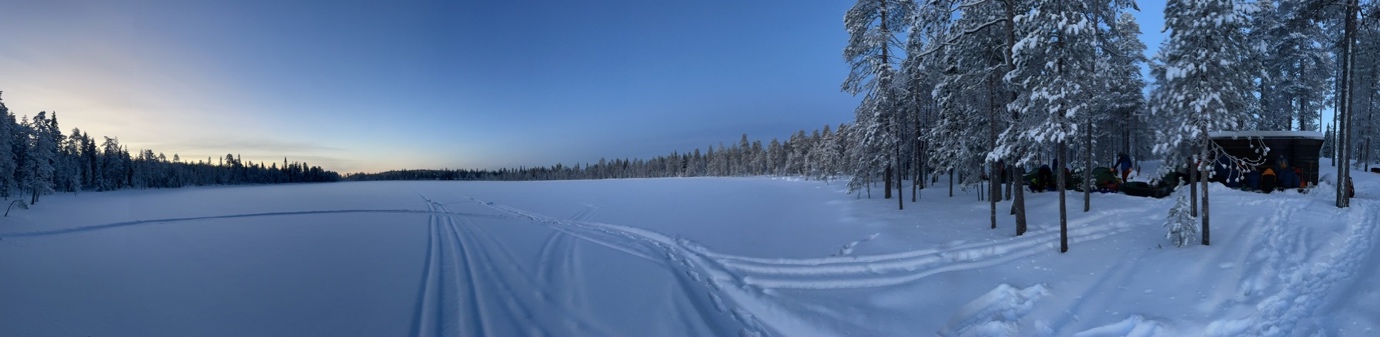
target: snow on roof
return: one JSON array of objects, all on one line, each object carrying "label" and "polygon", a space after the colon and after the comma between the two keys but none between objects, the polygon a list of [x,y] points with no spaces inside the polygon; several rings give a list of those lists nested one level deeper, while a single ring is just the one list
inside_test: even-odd
[{"label": "snow on roof", "polygon": [[1324,140],[1324,133],[1315,131],[1222,131],[1220,132],[1209,132],[1210,138],[1302,138]]}]

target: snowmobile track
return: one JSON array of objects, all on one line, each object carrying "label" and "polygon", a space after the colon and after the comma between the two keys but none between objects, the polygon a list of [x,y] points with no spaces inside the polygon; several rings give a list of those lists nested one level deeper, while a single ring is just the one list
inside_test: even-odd
[{"label": "snowmobile track", "polygon": [[[730,294],[724,284],[734,284],[736,289],[745,288],[738,278],[714,261],[695,252],[703,249],[687,240],[674,238],[660,233],[640,228],[577,220],[562,220],[493,203],[471,198],[474,203],[511,215],[517,218],[544,225],[555,230],[656,263],[670,269],[686,296],[709,326],[715,326],[704,315],[715,313],[724,315],[738,323],[736,334],[744,336],[754,336],[769,335],[768,329],[750,312],[735,305],[734,294]],[[735,333],[728,327],[718,326],[719,333]],[[575,218],[587,218],[590,212],[583,212]],[[745,293],[737,296],[752,296]],[[598,208],[587,206],[592,210]]]}]

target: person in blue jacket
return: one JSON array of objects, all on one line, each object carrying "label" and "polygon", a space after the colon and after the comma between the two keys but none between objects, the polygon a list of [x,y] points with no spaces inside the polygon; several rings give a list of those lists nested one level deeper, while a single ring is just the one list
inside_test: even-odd
[{"label": "person in blue jacket", "polygon": [[1133,164],[1128,155],[1124,153],[1119,153],[1117,162],[1115,163],[1114,167],[1117,171],[1121,173],[1121,181],[1126,182],[1132,170]]},{"label": "person in blue jacket", "polygon": [[1300,176],[1294,169],[1293,167],[1290,167],[1288,159],[1284,155],[1280,155],[1277,160],[1275,172],[1277,175],[1279,189],[1285,189],[1292,188],[1296,189],[1301,188]]}]

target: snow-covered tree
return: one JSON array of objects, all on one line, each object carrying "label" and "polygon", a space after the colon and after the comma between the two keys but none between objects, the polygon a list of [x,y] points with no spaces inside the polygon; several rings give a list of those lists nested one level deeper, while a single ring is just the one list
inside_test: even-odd
[{"label": "snow-covered tree", "polygon": [[1198,219],[1192,215],[1190,209],[1192,202],[1188,194],[1180,192],[1176,200],[1176,204],[1170,209],[1164,225],[1167,229],[1166,238],[1179,247],[1186,246],[1199,237],[1199,232]]},{"label": "snow-covered tree", "polygon": [[1143,53],[1144,47],[1139,41],[1139,28],[1134,19],[1127,11],[1135,7],[1133,2],[1128,0],[1085,0],[1089,11],[1087,17],[1091,20],[1095,36],[1094,41],[1096,55],[1091,66],[1091,85],[1085,88],[1092,99],[1089,109],[1085,109],[1077,118],[1082,124],[1082,143],[1078,146],[1082,164],[1082,180],[1078,183],[1083,189],[1083,212],[1089,212],[1091,208],[1091,194],[1094,189],[1095,180],[1092,174],[1095,160],[1110,162],[1116,157],[1110,150],[1111,141],[1102,141],[1108,135],[1120,132],[1116,127],[1120,126],[1124,129],[1129,129],[1133,116],[1143,101],[1142,95],[1143,83],[1140,77],[1139,61],[1144,59]]},{"label": "snow-covered tree", "polygon": [[18,167],[15,161],[14,149],[11,143],[15,137],[14,134],[17,130],[14,121],[14,116],[5,105],[3,101],[0,101],[0,196],[7,199],[11,196],[11,192],[18,185],[14,180],[14,173]]},{"label": "snow-covered tree", "polygon": [[[1194,178],[1217,158],[1212,156],[1215,145],[1208,138],[1208,132],[1239,129],[1243,124],[1251,95],[1251,73],[1239,71],[1251,57],[1245,36],[1246,19],[1233,0],[1169,0],[1165,10],[1166,27],[1170,35],[1162,47],[1157,60],[1160,64],[1151,69],[1159,83],[1151,98],[1152,113],[1166,125],[1157,129],[1158,144],[1154,149],[1156,153],[1164,156],[1164,170],[1171,170],[1177,166],[1172,163],[1193,163],[1190,175]],[[1206,179],[1201,179],[1203,192],[1201,220],[1204,246],[1210,243],[1210,230]],[[1183,151],[1189,148],[1197,148],[1196,152]]]},{"label": "snow-covered tree", "polygon": [[1104,66],[1106,78],[1110,78],[1105,95],[1113,116],[1112,121],[1109,125],[1111,132],[1103,133],[1112,136],[1116,146],[1109,147],[1138,159],[1141,147],[1149,151],[1148,136],[1145,132],[1146,128],[1144,88],[1146,84],[1142,76],[1141,69],[1148,61],[1144,53],[1146,46],[1139,38],[1141,28],[1130,13],[1122,12],[1116,22],[1109,45],[1115,52],[1103,58],[1108,64]]},{"label": "snow-covered tree", "polygon": [[28,145],[27,158],[24,164],[23,186],[28,190],[31,196],[30,204],[36,204],[40,195],[53,193],[53,182],[54,164],[57,160],[60,131],[57,127],[55,119],[50,118],[46,112],[39,112],[26,127],[28,134]]},{"label": "snow-covered tree", "polygon": [[126,187],[127,177],[127,164],[125,158],[129,154],[119,144],[118,139],[109,137],[105,137],[105,141],[101,144],[102,152],[100,158],[100,169],[97,184],[99,190],[104,191],[108,191]]},{"label": "snow-covered tree", "polygon": [[[1380,159],[1380,144],[1375,144],[1377,134],[1380,130],[1380,119],[1375,118],[1380,109],[1380,25],[1373,22],[1369,25],[1365,25],[1358,34],[1356,60],[1356,114],[1354,119],[1358,133],[1354,139],[1360,155],[1359,162],[1363,163],[1363,170],[1370,170],[1373,163]],[[1371,13],[1376,13],[1376,2],[1372,2],[1370,9]]]},{"label": "snow-covered tree", "polygon": [[1254,55],[1241,68],[1259,67],[1255,89],[1258,102],[1251,110],[1256,112],[1255,125],[1245,125],[1263,130],[1320,130],[1318,123],[1321,110],[1328,105],[1329,85],[1335,70],[1329,50],[1329,37],[1317,12],[1317,1],[1288,1],[1258,0],[1250,9],[1248,43]]},{"label": "snow-covered tree", "polygon": [[889,199],[893,170],[899,167],[900,133],[898,102],[902,94],[896,82],[897,78],[896,63],[904,58],[896,52],[903,47],[896,34],[903,33],[914,4],[909,0],[859,0],[846,14],[844,20],[845,27],[849,34],[849,42],[844,51],[844,56],[852,70],[840,89],[853,95],[864,94],[862,101],[855,110],[856,139],[859,143],[858,160],[863,161],[853,173],[855,179],[864,178],[858,182],[850,182],[850,188],[856,188],[879,169],[883,170],[887,184],[886,195]]},{"label": "snow-covered tree", "polygon": [[[993,152],[989,154],[988,159],[1015,158],[1019,166],[1034,161],[1033,150],[1051,146],[1055,147],[1056,157],[1061,166],[1068,164],[1067,143],[1079,133],[1078,117],[1091,112],[1091,86],[1095,85],[1093,69],[1097,54],[1096,48],[1097,30],[1089,15],[1092,10],[1085,2],[1068,0],[1038,2],[1032,10],[1016,17],[1015,22],[1019,38],[1012,51],[1015,68],[1005,78],[1016,90],[1018,97],[1007,107],[1022,117],[1003,131]],[[1067,252],[1067,219],[1065,191],[1065,175],[1062,167],[1055,167],[1060,200],[1061,252]]]},{"label": "snow-covered tree", "polygon": [[938,1],[927,3],[920,11],[914,30],[925,33],[911,35],[934,40],[934,52],[919,54],[927,58],[915,62],[933,67],[931,73],[934,78],[931,92],[936,117],[925,138],[930,141],[931,155],[928,162],[930,170],[934,172],[957,170],[965,173],[961,182],[964,186],[981,185],[988,176],[989,217],[991,229],[996,227],[996,203],[1001,200],[999,180],[994,163],[1001,158],[988,158],[987,154],[994,148],[998,132],[1010,122],[1005,107],[1012,95],[1001,78],[1007,71],[1010,41],[1008,17],[1015,1],[954,2]]},{"label": "snow-covered tree", "polygon": [[[81,152],[81,139],[77,138],[60,135],[61,143],[59,148],[58,159],[54,169],[54,188],[59,191],[66,192],[77,192],[82,189]],[[75,131],[74,134],[80,134]]]}]

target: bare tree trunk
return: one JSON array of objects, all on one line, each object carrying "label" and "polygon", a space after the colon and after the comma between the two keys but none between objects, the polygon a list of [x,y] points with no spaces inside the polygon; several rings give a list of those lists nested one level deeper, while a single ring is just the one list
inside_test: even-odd
[{"label": "bare tree trunk", "polygon": [[[1005,44],[1003,50],[1005,58],[1004,71],[1008,72],[1015,69],[1014,62],[1013,51],[1016,41],[1014,23],[1017,9],[1015,0],[1003,0],[1004,10],[1003,10],[1006,17],[1006,25],[1003,26],[1006,37]],[[1027,228],[1026,213],[1024,200],[1022,191],[1024,183],[1023,179],[1024,171],[1024,167],[1018,167],[1017,171],[1020,175],[1015,178],[1019,181],[1016,189],[1012,207],[1016,215],[1017,236],[1023,235]],[[1006,102],[1008,104],[1016,100],[1016,92],[1008,92],[1008,96]],[[1012,111],[1012,121],[1018,121],[1019,113]],[[1022,153],[1021,158],[1025,157]]]},{"label": "bare tree trunk", "polygon": [[895,147],[896,166],[897,168],[895,173],[896,179],[896,198],[898,202],[898,210],[904,210],[903,183],[903,179],[904,175],[902,169],[900,159],[900,148],[901,144],[898,143]]},{"label": "bare tree trunk", "polygon": [[1014,174],[1012,167],[1006,166],[1006,163],[1002,163],[1002,180],[1005,181],[1006,189],[1006,200],[1012,200],[1012,185],[1016,180],[1016,175],[1012,175]]},{"label": "bare tree trunk", "polygon": [[1305,128],[1307,119],[1307,113],[1304,113],[1302,107],[1307,107],[1309,102],[1307,98],[1301,98],[1300,109],[1299,117],[1299,121],[1300,125],[1299,124],[1300,131],[1310,131]]},{"label": "bare tree trunk", "polygon": [[892,197],[891,189],[892,185],[893,169],[891,163],[888,163],[884,170],[884,199],[891,199]]},{"label": "bare tree trunk", "polygon": [[[1341,106],[1340,108],[1340,101],[1334,109],[1334,118],[1331,127],[1333,131],[1330,139],[1325,139],[1325,141],[1332,141],[1331,158],[1331,165],[1335,168],[1339,153],[1337,145],[1337,132],[1339,131],[1338,124],[1340,120]],[[1340,87],[1340,83],[1336,86]]]},{"label": "bare tree trunk", "polygon": [[923,178],[922,174],[925,168],[924,165],[924,160],[922,160],[922,142],[919,140],[921,136],[920,128],[917,125],[915,136],[916,139],[913,150],[913,157],[915,161],[913,173],[912,190],[912,202],[916,202],[918,198],[919,188]]},{"label": "bare tree trunk", "polygon": [[1370,79],[1372,87],[1368,94],[1367,115],[1366,127],[1363,129],[1366,131],[1365,144],[1365,148],[1363,156],[1363,160],[1365,164],[1364,170],[1369,171],[1370,169],[1372,149],[1372,142],[1375,132],[1374,113],[1376,109],[1375,104],[1376,90],[1376,81],[1380,79],[1380,67],[1372,66],[1370,68],[1371,72]]},{"label": "bare tree trunk", "polygon": [[989,209],[990,229],[997,229],[997,200],[1000,195],[1000,187],[995,182],[997,178],[994,167],[989,174],[989,186],[992,190],[989,199]]},{"label": "bare tree trunk", "polygon": [[1012,208],[1016,218],[1016,235],[1019,236],[1023,235],[1027,230],[1025,209],[1023,208],[1024,203],[1023,193],[1024,185],[1024,167],[1017,165],[1015,169],[1016,179],[1014,180],[1016,184],[1015,188]]},{"label": "bare tree trunk", "polygon": [[867,194],[867,196],[870,200],[872,197],[871,192],[871,188],[874,182],[870,179],[873,178],[869,175],[874,173],[869,173],[866,178],[865,183]]},{"label": "bare tree trunk", "polygon": [[1349,207],[1349,196],[1347,192],[1347,186],[1350,182],[1350,167],[1351,116],[1353,111],[1352,96],[1355,49],[1356,16],[1359,4],[1357,0],[1348,0],[1345,12],[1345,21],[1343,41],[1343,49],[1341,53],[1342,69],[1342,75],[1339,81],[1342,87],[1338,95],[1340,101],[1339,116],[1339,123],[1336,146],[1338,150],[1336,161],[1340,161],[1338,167],[1337,192],[1336,207],[1341,208]]},{"label": "bare tree trunk", "polygon": [[1133,109],[1122,109],[1124,112],[1121,123],[1123,127],[1122,132],[1122,137],[1121,152],[1130,155],[1131,151],[1130,141],[1131,143],[1131,129],[1135,126],[1131,124],[1133,115]]},{"label": "bare tree trunk", "polygon": [[1196,156],[1190,155],[1189,158],[1189,166],[1188,168],[1189,172],[1190,202],[1191,200],[1190,215],[1193,216],[1198,216],[1198,194],[1197,181],[1198,183],[1197,163]]},{"label": "bare tree trunk", "polygon": [[[993,72],[986,81],[988,86],[987,100],[989,113],[988,114],[988,150],[991,151],[996,149],[998,114],[998,105],[996,101],[997,97],[996,72]],[[1000,178],[996,161],[988,159],[984,161],[987,166],[987,175],[989,183],[989,210],[990,228],[993,229],[997,228],[997,203],[1001,197],[1000,187],[998,183]]]},{"label": "bare tree trunk", "polygon": [[[1200,179],[1202,186],[1203,193],[1202,200],[1202,211],[1201,222],[1202,244],[1206,246],[1210,244],[1209,188],[1209,180],[1207,175],[1209,171],[1204,171]],[[1208,135],[1206,124],[1200,128],[1204,137],[1201,147],[1202,148],[1200,156],[1206,162],[1209,155],[1209,146],[1211,141]]]},{"label": "bare tree trunk", "polygon": [[985,188],[986,190],[986,186],[984,186],[981,180],[982,179],[978,179],[977,187],[976,189],[978,201],[983,201],[988,200],[984,198],[986,193]]},{"label": "bare tree trunk", "polygon": [[[1061,167],[1054,169],[1056,170],[1059,198],[1060,230],[1060,252],[1064,253],[1068,251],[1068,235],[1067,220],[1066,197],[1066,175]],[[1063,141],[1058,142],[1058,152],[1056,155],[1061,164],[1066,163],[1067,157],[1066,143]]]},{"label": "bare tree trunk", "polygon": [[1085,120],[1086,130],[1085,134],[1084,151],[1084,171],[1082,177],[1084,189],[1083,212],[1090,212],[1090,207],[1091,191],[1093,187],[1093,182],[1095,179],[1092,174],[1093,162],[1092,157],[1093,153],[1092,148],[1093,141],[1092,122],[1091,116],[1087,116]]},{"label": "bare tree trunk", "polygon": [[953,169],[949,169],[949,197],[953,198],[954,194],[954,171]]}]

